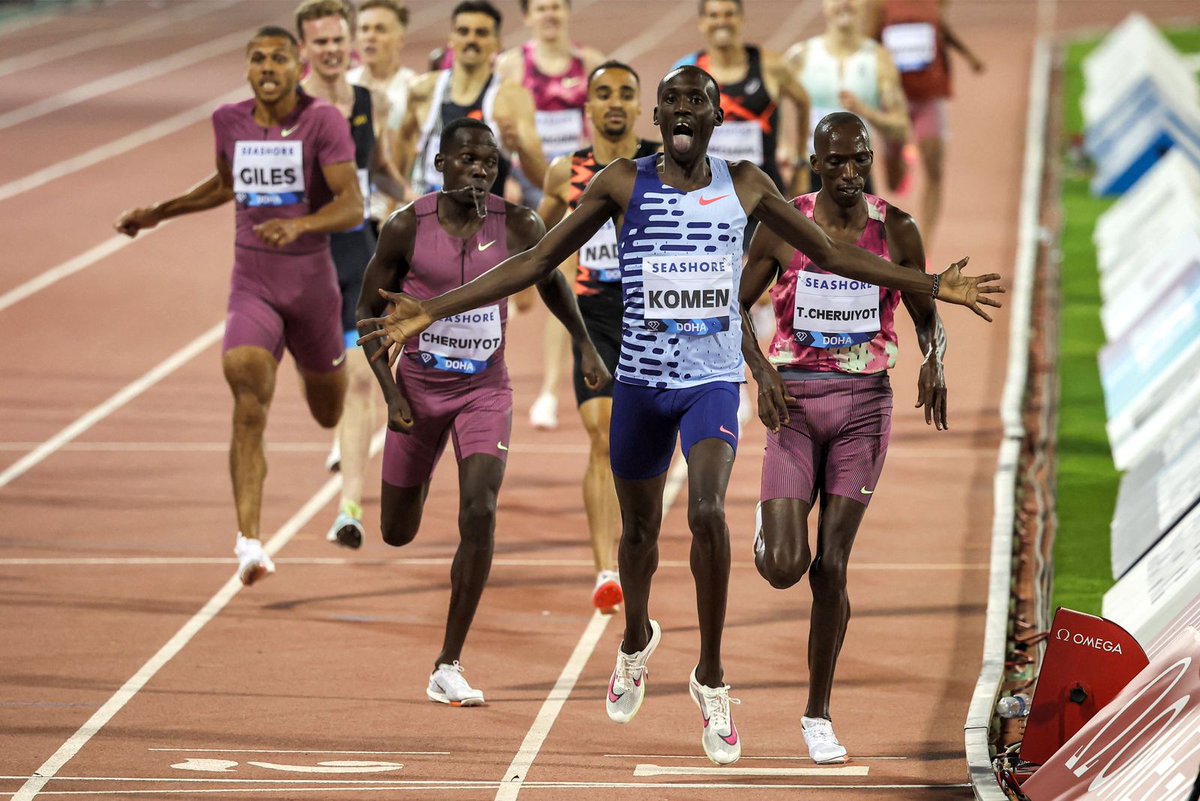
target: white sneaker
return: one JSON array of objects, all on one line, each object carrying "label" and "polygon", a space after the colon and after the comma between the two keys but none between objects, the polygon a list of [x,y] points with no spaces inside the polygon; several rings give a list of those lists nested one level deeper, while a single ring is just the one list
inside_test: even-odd
[{"label": "white sneaker", "polygon": [[432,701],[458,707],[482,706],[485,702],[483,692],[471,687],[462,674],[464,670],[457,660],[450,664],[446,663],[440,664],[430,677],[426,695]]},{"label": "white sneaker", "polygon": [[250,586],[260,579],[274,573],[275,567],[271,559],[264,551],[260,539],[245,538],[239,531],[235,546],[235,554],[239,561],[239,565],[237,574],[243,585]]},{"label": "white sneaker", "polygon": [[535,429],[544,430],[553,430],[557,428],[557,396],[549,393],[541,393],[530,408],[529,418],[531,424]]},{"label": "white sneaker", "polygon": [[724,685],[717,688],[710,688],[699,683],[694,669],[689,680],[689,690],[692,698],[702,712],[703,725],[701,742],[705,752],[711,761],[718,765],[727,765],[735,762],[741,757],[741,745],[739,736],[732,719],[730,705],[741,702],[729,697],[729,685]]},{"label": "white sneaker", "polygon": [[616,608],[623,602],[623,594],[617,572],[609,569],[599,572],[593,593],[593,605],[603,614],[608,615],[615,614]]},{"label": "white sneaker", "polygon": [[651,636],[646,646],[640,651],[633,654],[627,654],[619,648],[614,671],[610,679],[606,695],[606,711],[610,719],[618,723],[629,723],[637,713],[645,697],[645,682],[647,671],[646,664],[661,640],[661,628],[655,620],[650,620]]},{"label": "white sneaker", "polygon": [[841,745],[834,733],[831,721],[824,718],[801,717],[802,733],[811,757],[816,764],[840,764],[846,761],[847,749]]},{"label": "white sneaker", "polygon": [[339,438],[335,435],[331,449],[325,461],[325,467],[327,471],[336,473],[340,471],[340,443]]}]

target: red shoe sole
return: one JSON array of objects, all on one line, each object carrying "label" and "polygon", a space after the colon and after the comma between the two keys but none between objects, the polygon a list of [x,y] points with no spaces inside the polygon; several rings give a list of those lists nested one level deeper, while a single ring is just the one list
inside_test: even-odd
[{"label": "red shoe sole", "polygon": [[609,582],[602,585],[595,590],[593,597],[593,605],[604,614],[614,614],[615,608],[623,602],[623,594],[619,584],[613,582]]}]

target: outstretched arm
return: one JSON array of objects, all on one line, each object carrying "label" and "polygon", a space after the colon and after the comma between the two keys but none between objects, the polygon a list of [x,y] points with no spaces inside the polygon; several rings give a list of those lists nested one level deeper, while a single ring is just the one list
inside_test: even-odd
[{"label": "outstretched arm", "polygon": [[830,238],[814,223],[784,200],[768,177],[756,165],[741,161],[733,168],[738,194],[745,208],[789,244],[804,253],[820,267],[835,274],[906,292],[922,293],[942,301],[966,306],[989,322],[991,318],[980,306],[1000,307],[1000,303],[987,295],[1004,293],[1004,287],[991,283],[999,280],[999,274],[986,274],[978,277],[962,275],[961,270],[967,262],[966,257],[935,276],[901,268],[853,245],[838,242]]},{"label": "outstretched arm", "polygon": [[791,258],[782,251],[792,249],[771,231],[760,225],[753,236],[741,280],[739,296],[742,325],[742,340],[741,345],[743,356],[759,389],[759,417],[769,430],[776,431],[789,420],[787,404],[792,399],[787,393],[786,386],[778,372],[761,351],[753,319],[752,309],[773,279],[777,277],[784,263]]},{"label": "outstretched arm", "polygon": [[194,186],[184,194],[147,207],[140,207],[124,211],[114,223],[114,228],[121,233],[134,238],[141,229],[149,229],[170,218],[214,208],[230,201],[234,197],[232,173],[230,166],[223,157],[218,156],[214,173],[202,182]]}]

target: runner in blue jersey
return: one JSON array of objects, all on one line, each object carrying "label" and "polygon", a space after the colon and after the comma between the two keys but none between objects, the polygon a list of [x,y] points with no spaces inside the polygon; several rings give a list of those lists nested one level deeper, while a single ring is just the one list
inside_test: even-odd
[{"label": "runner in blue jersey", "polygon": [[737,444],[737,384],[743,380],[738,299],[742,237],[750,215],[830,273],[966,306],[990,321],[982,306],[1000,306],[989,295],[1003,291],[995,274],[973,277],[961,274],[962,260],[936,276],[899,267],[855,246],[835,241],[783,198],[770,178],[755,164],[707,158],[708,140],[723,118],[717,85],[709,74],[690,64],[671,71],[659,84],[654,119],[664,139],[664,153],[636,160],[616,159],[595,177],[576,208],[534,247],[460,288],[422,302],[400,293],[380,292],[397,306],[390,316],[361,321],[360,326],[380,326],[361,341],[389,338],[396,344],[416,336],[436,320],[495,301],[546,277],[612,218],[618,231],[624,302],[623,339],[612,410],[610,453],[623,525],[619,564],[625,600],[625,631],[607,691],[606,709],[611,720],[627,724],[639,710],[645,694],[646,663],[661,639],[661,628],[648,614],[649,587],[658,562],[658,541],[667,468],[679,435],[688,465],[688,519],[693,537],[691,563],[696,585],[701,639],[700,658],[688,685],[702,715],[701,741],[708,758],[721,765],[736,761],[742,753],[720,657],[730,564],[729,536],[724,513],[724,498]]}]

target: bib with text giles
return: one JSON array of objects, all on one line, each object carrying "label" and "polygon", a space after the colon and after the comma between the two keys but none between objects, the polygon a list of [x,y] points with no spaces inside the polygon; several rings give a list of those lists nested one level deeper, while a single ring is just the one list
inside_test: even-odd
[{"label": "bib with text giles", "polygon": [[937,31],[933,24],[925,22],[914,22],[888,26],[882,33],[882,42],[891,55],[899,72],[904,73],[924,71],[933,63],[936,53]]},{"label": "bib with text giles", "polygon": [[280,207],[303,203],[305,199],[305,189],[303,155],[303,143],[299,141],[236,141],[233,164],[234,193],[238,204],[244,207]]},{"label": "bib with text giles", "polygon": [[647,256],[642,261],[644,327],[651,332],[691,336],[709,336],[729,329],[734,273],[734,255],[728,254],[711,256],[700,254],[685,254],[676,256]]},{"label": "bib with text giles", "polygon": [[830,274],[805,271],[797,274],[793,326],[796,342],[805,346],[826,349],[851,347],[871,340],[880,330],[880,288],[875,285]]},{"label": "bib with text giles", "polygon": [[419,337],[417,358],[424,367],[445,371],[471,375],[479,374],[489,366],[490,358],[502,344],[502,334],[500,310],[498,306],[489,306],[454,315],[432,323]]},{"label": "bib with text giles", "polygon": [[609,218],[579,251],[579,267],[590,272],[592,280],[603,283],[616,283],[621,281],[621,273],[615,225]]}]

